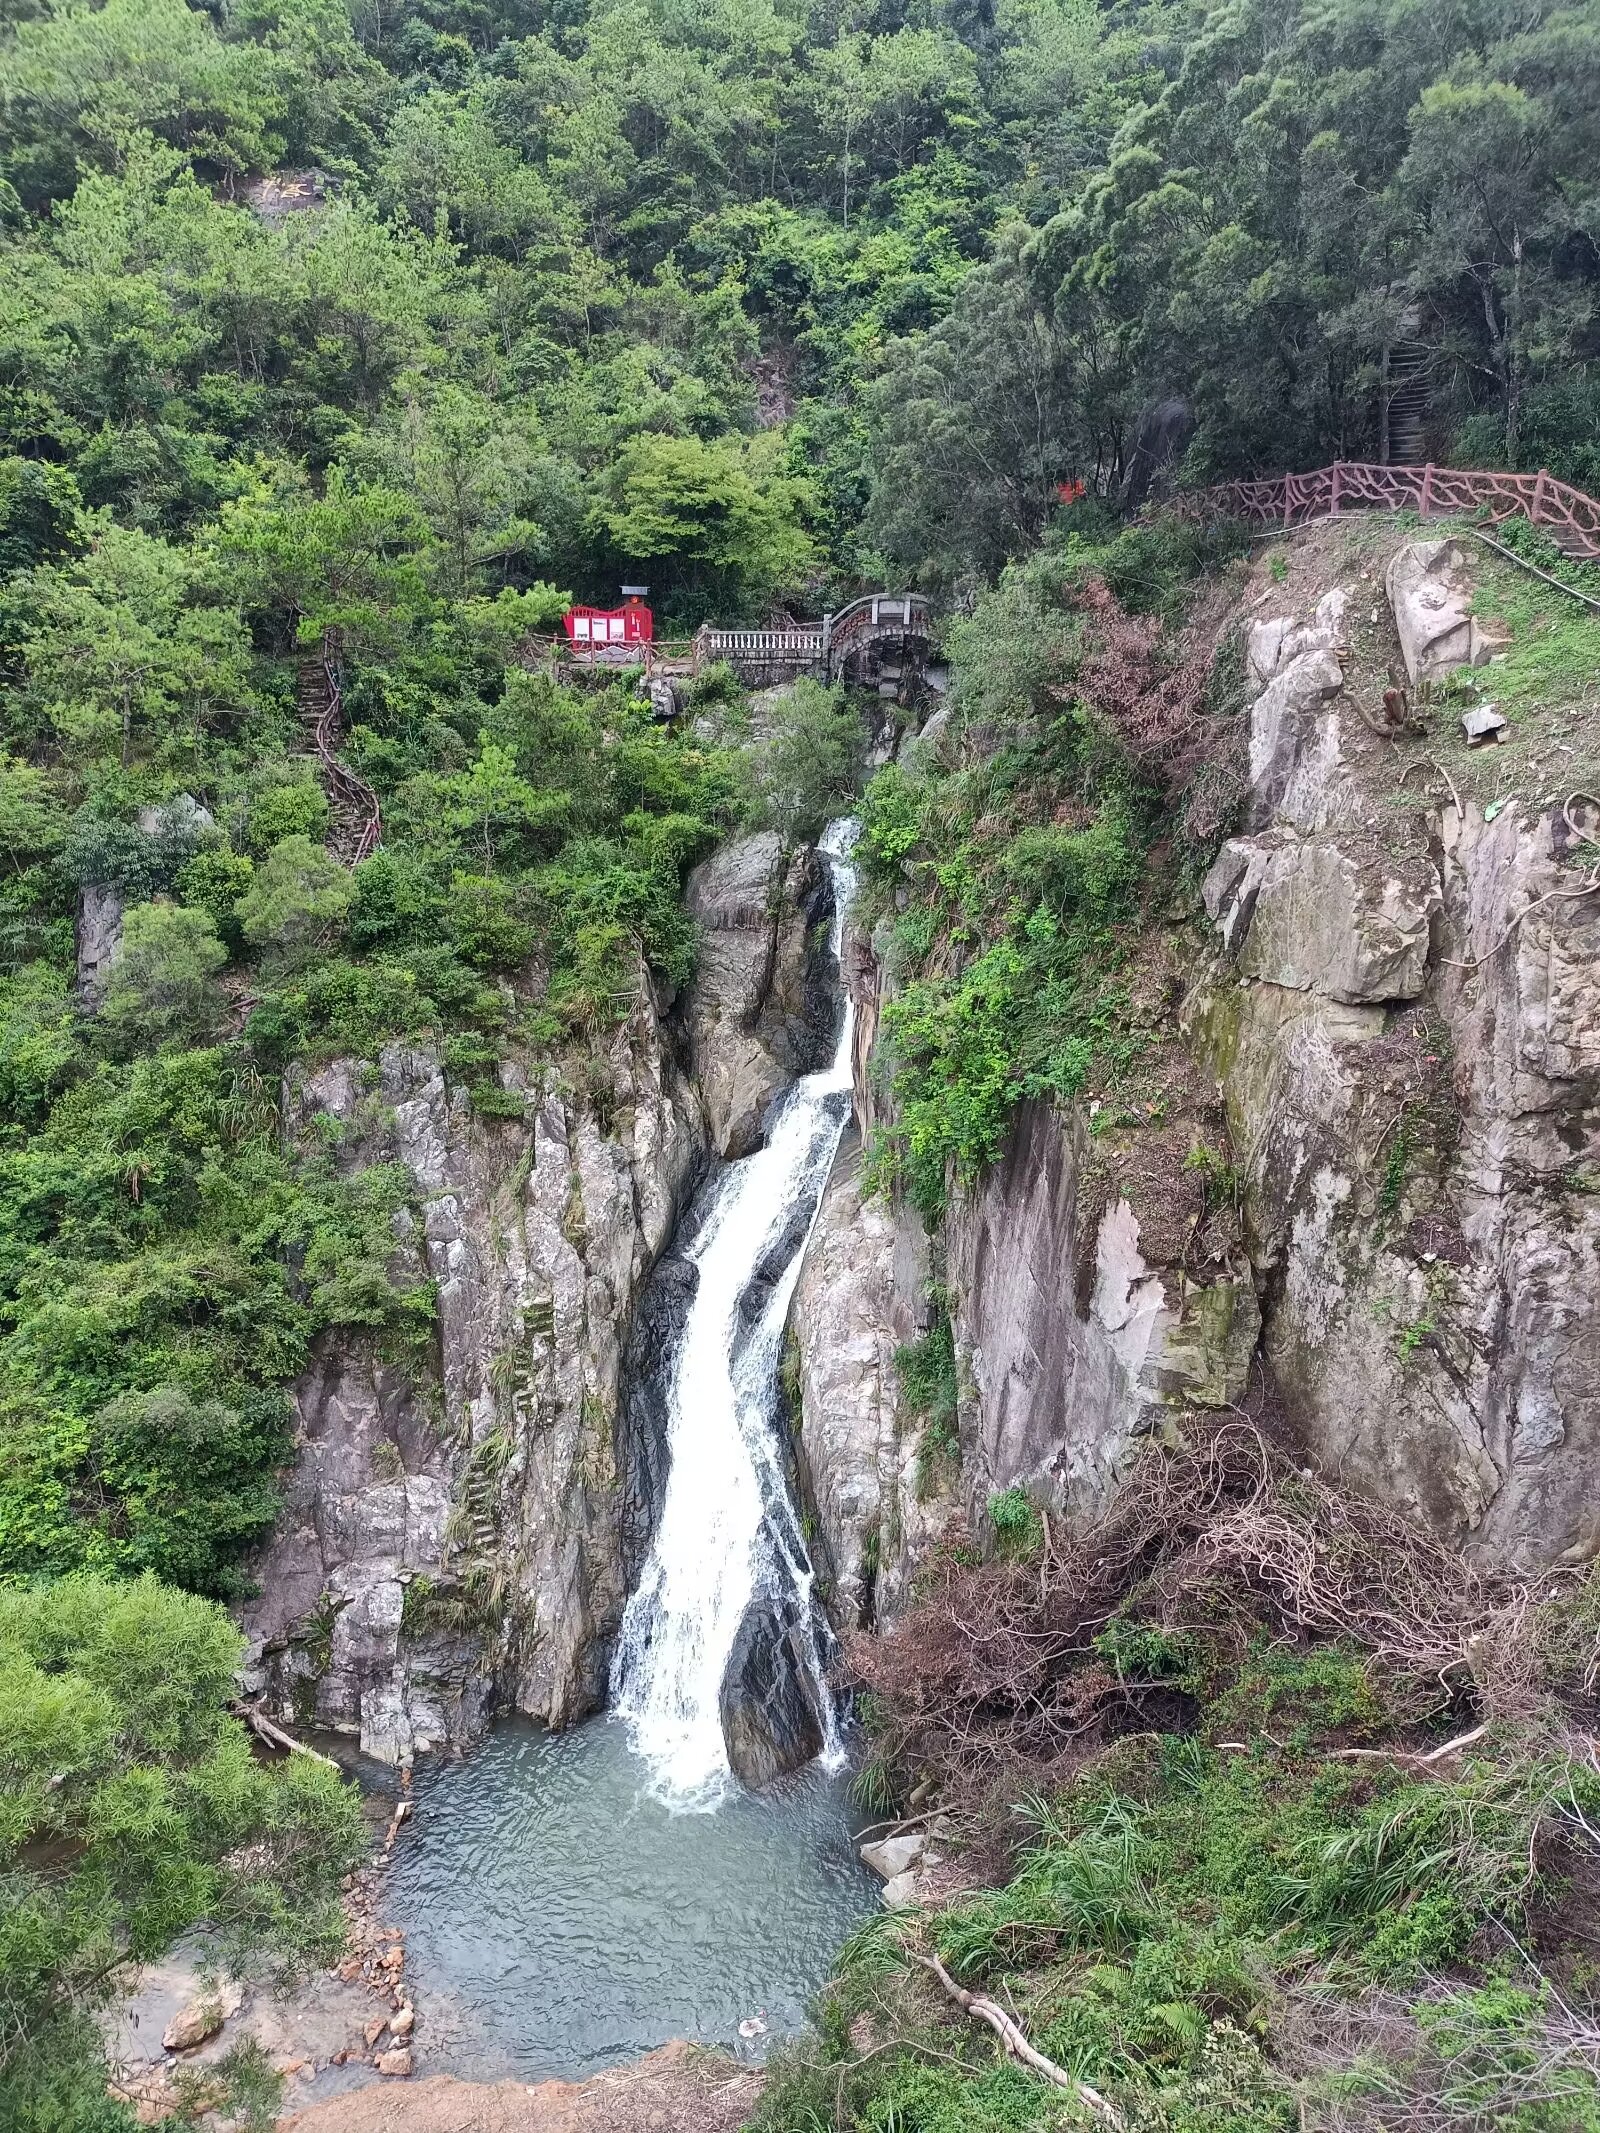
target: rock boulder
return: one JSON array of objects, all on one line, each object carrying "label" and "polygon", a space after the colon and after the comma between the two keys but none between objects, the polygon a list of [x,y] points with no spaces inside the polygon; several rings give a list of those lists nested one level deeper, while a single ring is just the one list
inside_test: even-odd
[{"label": "rock boulder", "polygon": [[1480,667],[1489,659],[1492,646],[1471,612],[1473,585],[1469,557],[1459,540],[1445,539],[1411,541],[1398,548],[1386,568],[1385,583],[1407,673],[1414,684],[1437,680],[1462,667]]}]

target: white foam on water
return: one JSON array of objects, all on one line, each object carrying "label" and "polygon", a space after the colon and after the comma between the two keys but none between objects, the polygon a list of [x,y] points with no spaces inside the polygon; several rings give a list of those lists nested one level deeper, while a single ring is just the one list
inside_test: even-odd
[{"label": "white foam on water", "polygon": [[[827,1067],[796,1082],[761,1149],[729,1167],[689,1254],[699,1278],[673,1362],[668,1401],[669,1470],[654,1544],[625,1612],[612,1672],[612,1700],[652,1774],[658,1797],[683,1808],[713,1808],[733,1783],[722,1730],[719,1695],[734,1644],[751,1603],[769,1580],[793,1592],[802,1624],[814,1626],[813,1573],[791,1506],[772,1414],[782,1335],[805,1244],[797,1243],[753,1330],[741,1328],[738,1307],[757,1269],[800,1213],[810,1228],[848,1116],[854,1014],[846,992],[835,1054]],[[850,857],[857,825],[831,823],[819,846],[830,862],[834,894],[832,945],[837,959],[856,876]],[[809,1627],[808,1666],[825,1723],[824,1759],[843,1759],[814,1629]]]}]

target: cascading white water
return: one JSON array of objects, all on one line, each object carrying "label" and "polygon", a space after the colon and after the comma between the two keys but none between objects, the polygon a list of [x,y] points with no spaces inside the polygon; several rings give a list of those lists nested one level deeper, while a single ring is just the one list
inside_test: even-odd
[{"label": "cascading white water", "polygon": [[[683,1807],[713,1807],[731,1782],[720,1709],[720,1692],[735,1639],[766,1574],[794,1593],[802,1623],[813,1621],[811,1566],[787,1501],[782,1458],[774,1435],[772,1410],[782,1333],[804,1248],[798,1242],[752,1330],[740,1325],[739,1306],[757,1270],[798,1215],[809,1229],[847,1119],[854,1012],[846,994],[834,1056],[828,1067],[797,1082],[760,1151],[729,1167],[690,1253],[699,1277],[672,1367],[666,1431],[670,1465],[654,1544],[625,1612],[612,1674],[612,1698],[664,1799]],[[830,862],[834,892],[833,947],[837,957],[854,884],[854,821],[831,824],[819,846]],[[810,1656],[818,1707],[825,1716],[824,1756],[840,1754],[832,1705],[814,1641]]]}]

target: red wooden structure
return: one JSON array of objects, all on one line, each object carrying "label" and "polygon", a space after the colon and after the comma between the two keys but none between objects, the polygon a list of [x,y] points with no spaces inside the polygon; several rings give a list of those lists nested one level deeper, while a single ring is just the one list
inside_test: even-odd
[{"label": "red wooden structure", "polygon": [[1284,475],[1220,485],[1178,500],[1178,509],[1202,517],[1228,516],[1285,528],[1359,509],[1413,510],[1423,517],[1474,513],[1488,526],[1518,515],[1545,529],[1566,555],[1600,561],[1600,502],[1544,472],[1529,474],[1463,470],[1432,465],[1387,465],[1341,462],[1310,473]]},{"label": "red wooden structure", "polygon": [[624,606],[609,610],[583,605],[573,607],[565,616],[563,625],[569,642],[574,648],[592,649],[615,645],[649,644],[653,639],[653,614],[644,601],[645,588],[624,587]]}]

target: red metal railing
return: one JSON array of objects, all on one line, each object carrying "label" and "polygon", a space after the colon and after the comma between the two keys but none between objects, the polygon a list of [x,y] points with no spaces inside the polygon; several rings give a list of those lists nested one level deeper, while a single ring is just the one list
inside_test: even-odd
[{"label": "red metal railing", "polygon": [[1339,461],[1314,472],[1222,484],[1179,500],[1179,508],[1189,515],[1241,518],[1265,526],[1291,526],[1363,509],[1413,510],[1423,517],[1471,513],[1490,526],[1519,515],[1545,530],[1566,555],[1600,561],[1600,502],[1543,471],[1527,474],[1463,470],[1432,465],[1387,466]]}]

